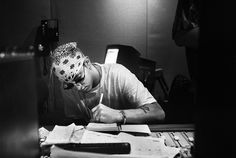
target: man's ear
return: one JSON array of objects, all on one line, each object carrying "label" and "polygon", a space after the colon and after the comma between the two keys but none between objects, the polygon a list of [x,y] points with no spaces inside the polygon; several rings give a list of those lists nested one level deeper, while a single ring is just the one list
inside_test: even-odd
[{"label": "man's ear", "polygon": [[91,64],[92,66],[90,59],[87,57],[85,57],[84,65],[88,68],[91,69]]}]

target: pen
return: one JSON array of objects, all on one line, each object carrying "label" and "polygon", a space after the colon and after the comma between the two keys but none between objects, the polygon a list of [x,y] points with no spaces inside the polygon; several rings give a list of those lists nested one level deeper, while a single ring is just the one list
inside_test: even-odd
[{"label": "pen", "polygon": [[102,102],[103,97],[103,93],[101,93],[100,100],[99,99],[99,104],[103,103]]},{"label": "pen", "polygon": [[[90,114],[91,118],[90,122],[92,119],[92,123],[94,120],[93,116],[94,118],[93,113],[88,107]],[[100,100],[99,99],[99,104],[103,103],[102,102],[103,97],[103,93],[101,93]],[[93,108],[94,108],[94,107],[93,106]]]}]

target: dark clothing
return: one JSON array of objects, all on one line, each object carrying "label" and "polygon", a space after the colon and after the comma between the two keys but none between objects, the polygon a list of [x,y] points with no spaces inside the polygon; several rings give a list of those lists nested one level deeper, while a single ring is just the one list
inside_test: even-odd
[{"label": "dark clothing", "polygon": [[178,3],[176,11],[176,14],[173,26],[172,33],[172,38],[176,41],[177,45],[181,46],[185,46],[186,50],[186,56],[189,74],[192,80],[194,80],[196,79],[197,65],[197,55],[199,54],[198,51],[199,51],[197,47],[194,48],[189,45],[184,43],[184,42],[192,39],[187,39],[187,37],[184,39],[185,41],[177,42],[177,39],[178,40],[187,34],[187,32],[197,27],[199,27],[199,17],[200,19],[199,10],[199,5],[197,0],[179,0]]},{"label": "dark clothing", "polygon": [[[198,47],[199,41],[198,43],[199,31],[199,5],[197,0],[179,0],[177,6],[176,13],[173,25],[172,32],[172,37],[176,44],[179,46],[185,47],[186,58],[187,62],[188,70],[191,81],[190,82],[183,76],[176,76],[175,80],[173,81],[171,90],[169,96],[169,108],[170,106],[169,115],[169,119],[172,124],[171,121],[188,123],[192,123],[194,119],[194,104],[196,104],[196,83],[198,63],[199,48]],[[168,119],[168,112],[167,117]]]},{"label": "dark clothing", "polygon": [[188,69],[189,75],[192,81],[195,82],[196,82],[195,79],[196,81],[197,74],[198,60],[197,62],[198,52],[200,50],[196,49],[187,47],[185,48],[186,52],[186,56]]}]

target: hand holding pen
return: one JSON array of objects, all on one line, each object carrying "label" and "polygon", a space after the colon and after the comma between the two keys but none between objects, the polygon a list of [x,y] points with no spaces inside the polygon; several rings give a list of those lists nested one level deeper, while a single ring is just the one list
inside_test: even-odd
[{"label": "hand holding pen", "polygon": [[99,99],[99,104],[92,109],[91,112],[92,110],[93,119],[95,122],[99,122],[110,123],[118,122],[118,119],[120,119],[120,115],[119,110],[116,110],[104,105],[105,104],[102,104],[103,97],[103,93],[101,93],[100,100]]}]

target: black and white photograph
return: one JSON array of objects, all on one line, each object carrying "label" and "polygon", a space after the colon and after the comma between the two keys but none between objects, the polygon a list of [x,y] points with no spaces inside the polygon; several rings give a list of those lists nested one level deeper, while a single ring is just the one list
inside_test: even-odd
[{"label": "black and white photograph", "polygon": [[236,108],[236,69],[234,9],[232,4],[222,2],[198,0],[17,0],[0,0],[0,7],[0,147],[0,157],[7,158],[143,158],[189,158],[236,157],[235,146],[236,120],[235,116]]}]

